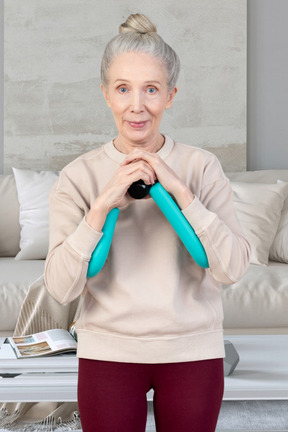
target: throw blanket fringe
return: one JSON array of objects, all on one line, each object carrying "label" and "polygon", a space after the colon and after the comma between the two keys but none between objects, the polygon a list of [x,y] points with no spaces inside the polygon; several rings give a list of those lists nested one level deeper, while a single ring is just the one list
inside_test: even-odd
[{"label": "throw blanket fringe", "polygon": [[7,409],[7,408],[2,407],[0,410],[0,427],[2,428],[10,426],[18,419],[21,414],[21,411],[16,409],[14,412],[15,413],[9,413]]},{"label": "throw blanket fringe", "polygon": [[72,419],[63,421],[61,417],[55,418],[55,415],[49,415],[44,419],[40,421],[31,423],[22,419],[18,421],[22,414],[21,411],[17,410],[13,413],[9,413],[7,409],[0,409],[0,428],[8,432],[12,431],[17,432],[53,432],[70,431],[77,430],[81,429],[81,424],[79,414],[76,410],[72,414]]}]

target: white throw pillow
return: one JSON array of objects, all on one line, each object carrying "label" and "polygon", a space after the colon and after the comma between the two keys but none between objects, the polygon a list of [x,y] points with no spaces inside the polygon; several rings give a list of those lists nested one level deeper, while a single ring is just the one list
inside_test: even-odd
[{"label": "white throw pillow", "polygon": [[58,173],[50,171],[43,171],[39,172],[30,170],[25,170],[13,168],[16,184],[20,209],[19,221],[21,229],[20,242],[20,252],[16,255],[15,259],[21,260],[38,259],[45,259],[48,251],[49,237],[49,195],[52,187],[58,178]]},{"label": "white throw pillow", "polygon": [[236,213],[245,235],[251,246],[252,251],[251,256],[251,264],[267,265],[269,258],[269,251],[277,231],[284,202],[288,192],[288,184],[269,184],[241,182],[230,182],[234,193],[234,202]]},{"label": "white throw pillow", "polygon": [[[288,263],[288,192],[286,198],[282,211],[280,221],[277,232],[271,247],[270,251],[269,256],[271,260],[286,263]],[[277,184],[288,184],[278,179]]]}]

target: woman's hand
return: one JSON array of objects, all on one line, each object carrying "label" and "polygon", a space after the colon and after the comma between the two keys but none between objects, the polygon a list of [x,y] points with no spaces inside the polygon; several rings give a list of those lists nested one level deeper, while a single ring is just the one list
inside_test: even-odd
[{"label": "woman's hand", "polygon": [[171,168],[165,163],[163,159],[159,157],[156,153],[152,153],[141,150],[136,150],[128,154],[126,158],[122,164],[123,167],[132,165],[139,161],[144,161],[149,164],[153,171],[156,175],[157,179],[166,190],[168,192],[175,198],[180,208],[183,209],[189,205],[193,201],[194,197],[193,193],[191,191]]},{"label": "woman's hand", "polygon": [[106,217],[110,210],[116,207],[120,208],[125,206],[133,199],[127,192],[130,185],[137,180],[142,179],[146,185],[154,184],[156,180],[156,175],[151,165],[143,159],[140,159],[128,164],[122,164],[111,179],[104,188],[93,204],[89,212],[86,216],[86,220],[89,225],[97,231],[101,231],[106,219]]}]

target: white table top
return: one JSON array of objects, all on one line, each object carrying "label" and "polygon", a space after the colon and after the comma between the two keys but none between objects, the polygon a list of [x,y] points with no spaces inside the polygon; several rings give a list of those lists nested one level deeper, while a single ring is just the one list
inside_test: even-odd
[{"label": "white table top", "polygon": [[25,373],[54,373],[52,372],[58,373],[62,372],[69,373],[77,373],[78,369],[78,359],[75,354],[67,354],[43,357],[17,359],[15,354],[10,344],[6,343],[0,348],[0,373],[10,374]]},{"label": "white table top", "polygon": [[265,399],[277,399],[279,400],[288,399],[288,335],[262,335],[246,336],[228,336],[224,338],[231,341],[237,350],[240,357],[240,361],[232,375],[225,378],[225,385],[224,400],[245,400],[254,399],[258,400]]},{"label": "white table top", "polygon": [[15,402],[20,401],[24,402],[47,401],[55,401],[64,402],[77,400],[78,359],[75,354],[70,354],[33,358],[17,359],[13,350],[9,344],[2,344],[0,351],[0,374],[8,374],[0,379],[0,401],[5,402]]},{"label": "white table top", "polygon": [[[225,336],[225,340],[232,342],[239,354],[240,360],[232,375],[225,377],[224,400],[288,400],[288,335],[236,335],[234,336]],[[149,391],[148,396],[149,401],[153,396],[153,391]]]},{"label": "white table top", "polygon": [[[288,399],[288,335],[249,336],[228,336],[224,339],[231,341],[237,350],[240,357],[240,361],[232,375],[225,378],[224,400],[249,400]],[[5,343],[0,350],[0,374],[7,373],[14,374],[22,372],[22,374],[12,378],[0,378],[0,401],[9,402],[21,401],[25,402],[42,401],[57,401],[61,402],[77,400],[77,375],[78,361],[76,356],[69,355],[16,360]],[[153,391],[149,391],[147,397],[149,401],[153,398]]]}]

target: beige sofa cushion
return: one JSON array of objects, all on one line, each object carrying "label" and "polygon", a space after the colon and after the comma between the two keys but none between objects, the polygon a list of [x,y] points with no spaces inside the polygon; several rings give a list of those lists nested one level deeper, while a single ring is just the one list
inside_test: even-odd
[{"label": "beige sofa cushion", "polygon": [[20,243],[20,251],[16,256],[16,260],[22,260],[45,259],[48,251],[49,237],[49,195],[52,187],[58,178],[59,173],[51,171],[40,171],[26,170],[13,168],[20,209],[19,221],[21,226]]},{"label": "beige sofa cushion", "polygon": [[224,328],[234,329],[241,328],[288,328],[288,281],[287,264],[270,262],[269,266],[265,267],[256,265],[250,265],[244,277],[238,282],[229,286],[223,286],[221,292],[223,302],[224,314]]},{"label": "beige sofa cushion", "polygon": [[251,246],[251,257],[250,262],[253,264],[264,265],[268,265],[269,253],[271,246],[276,234],[281,216],[282,208],[288,194],[288,183],[278,184],[271,184],[239,182],[231,182],[234,195],[234,204],[237,216],[245,235]]},{"label": "beige sofa cushion", "polygon": [[0,256],[15,256],[19,251],[20,235],[19,212],[19,203],[18,201],[15,180],[13,175],[0,175]]},{"label": "beige sofa cushion", "polygon": [[[288,263],[288,193],[282,210],[280,222],[278,228],[277,233],[271,246],[269,256],[271,260],[279,262]],[[280,184],[283,181],[279,179]]]},{"label": "beige sofa cushion", "polygon": [[[279,262],[288,263],[288,245],[287,241],[288,231],[287,233],[288,225],[288,194],[287,196],[282,209],[280,221],[269,252],[269,259],[275,261]],[[233,182],[239,182],[256,183],[269,184],[283,182],[288,182],[288,170],[259,170],[255,171],[242,172],[230,173],[226,173],[227,177]]]},{"label": "beige sofa cushion", "polygon": [[283,181],[288,181],[288,169],[286,170],[261,170],[241,172],[233,172],[235,173],[229,172],[225,173],[226,175],[231,181],[244,182],[267,183],[265,184],[273,183],[277,183],[277,180],[280,179]]}]

